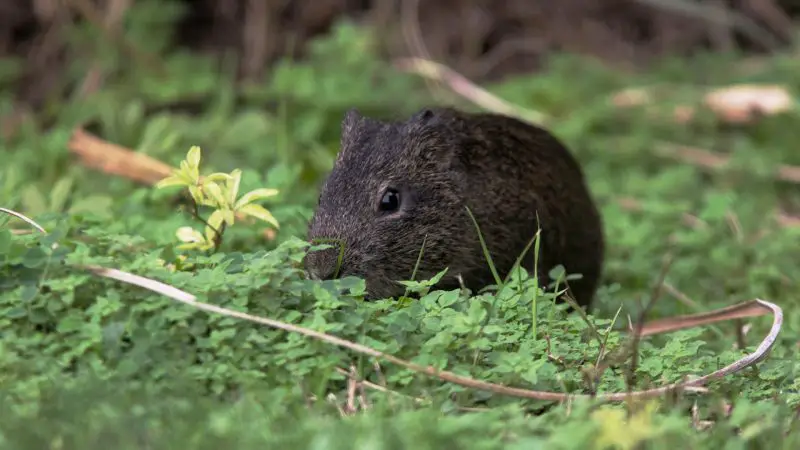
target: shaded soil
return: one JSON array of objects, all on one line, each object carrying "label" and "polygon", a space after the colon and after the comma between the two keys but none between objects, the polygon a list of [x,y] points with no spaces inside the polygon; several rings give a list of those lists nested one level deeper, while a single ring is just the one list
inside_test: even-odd
[{"label": "shaded soil", "polygon": [[[165,3],[181,3],[187,10],[174,33],[174,45],[216,54],[233,51],[239,56],[239,75],[244,78],[261,76],[277,58],[289,56],[302,58],[305,42],[328,31],[333,23],[344,17],[378,27],[385,56],[402,56],[421,53],[420,40],[430,57],[444,63],[478,82],[511,74],[538,70],[544,58],[556,51],[591,55],[611,64],[629,67],[645,66],[652,58],[667,54],[686,56],[698,51],[736,49],[752,53],[770,52],[788,45],[792,32],[792,19],[800,14],[800,4],[784,0],[545,0],[230,0],[161,0]],[[112,33],[135,0],[4,0],[0,2],[0,57],[24,56],[26,69],[15,87],[20,103],[36,110],[49,95],[62,95],[59,79],[68,57],[60,30],[73,21],[87,21]],[[717,10],[682,10],[674,5],[698,6]]]}]

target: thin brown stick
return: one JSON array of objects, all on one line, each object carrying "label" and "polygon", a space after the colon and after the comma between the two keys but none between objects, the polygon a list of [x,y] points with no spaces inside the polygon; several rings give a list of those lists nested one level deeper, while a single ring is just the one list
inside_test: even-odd
[{"label": "thin brown stick", "polygon": [[80,158],[82,163],[87,166],[108,173],[123,177],[144,184],[152,185],[170,175],[173,169],[171,166],[147,155],[109,142],[99,138],[81,128],[77,128],[73,133],[68,143],[69,150]]},{"label": "thin brown stick", "polygon": [[767,310],[756,306],[753,302],[746,302],[734,305],[707,312],[678,316],[650,321],[642,330],[642,336],[666,333],[722,321],[725,321],[760,316],[768,314]]},{"label": "thin brown stick", "polygon": [[475,84],[462,75],[442,64],[421,58],[401,58],[394,61],[394,65],[401,70],[418,74],[424,77],[444,82],[451,90],[472,102],[487,110],[519,118],[537,125],[542,125],[547,121],[547,117],[542,113],[515,105],[501,99]]},{"label": "thin brown stick", "polygon": [[[385,393],[391,394],[397,396],[405,397],[417,403],[423,403],[426,399],[412,397],[398,392],[385,387],[367,380],[359,380],[359,384],[360,384],[370,389]],[[341,374],[346,376],[350,376],[350,372],[344,369],[340,368],[336,368],[336,371]]]}]

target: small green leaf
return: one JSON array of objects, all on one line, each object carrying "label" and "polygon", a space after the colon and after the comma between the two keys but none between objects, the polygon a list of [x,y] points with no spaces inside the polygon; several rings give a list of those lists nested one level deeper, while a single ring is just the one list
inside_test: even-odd
[{"label": "small green leaf", "polygon": [[6,254],[9,250],[12,244],[12,235],[10,231],[4,229],[0,229],[0,255]]},{"label": "small green leaf", "polygon": [[52,211],[62,211],[72,190],[73,180],[71,177],[62,177],[54,185],[50,192],[50,206]]},{"label": "small green leaf", "polygon": [[459,300],[460,296],[460,290],[452,290],[443,293],[438,299],[438,302],[441,307],[449,307],[454,304]]},{"label": "small green leaf", "polygon": [[447,272],[449,268],[445,268],[429,280],[428,280],[424,283],[429,286],[432,286],[438,283]]},{"label": "small green leaf", "polygon": [[6,313],[6,317],[10,318],[11,319],[17,319],[22,318],[27,316],[27,310],[22,307],[16,307],[9,309]]},{"label": "small green leaf", "polygon": [[47,202],[45,197],[35,185],[27,185],[22,192],[22,201],[25,211],[28,216],[35,216],[47,212],[48,208]]},{"label": "small green leaf", "polygon": [[30,303],[37,295],[39,291],[38,286],[32,284],[28,284],[21,287],[20,297],[23,303]]},{"label": "small green leaf", "polygon": [[45,263],[48,257],[43,250],[39,247],[32,247],[27,250],[24,256],[23,263],[24,266],[30,268],[36,268],[40,266]]},{"label": "small green leaf", "polygon": [[79,331],[85,327],[86,327],[86,323],[83,319],[79,314],[69,314],[64,317],[58,322],[57,326],[57,330],[61,333],[69,333]]},{"label": "small green leaf", "polygon": [[563,280],[563,277],[564,279],[566,273],[565,269],[563,265],[557,265],[551,269],[548,274],[549,278],[553,280]]},{"label": "small green leaf", "polygon": [[36,325],[43,324],[47,323],[49,321],[50,317],[44,309],[38,308],[32,308],[28,315],[28,319],[31,323]]},{"label": "small green leaf", "polygon": [[72,214],[84,212],[92,212],[98,215],[108,216],[112,208],[113,202],[110,197],[99,195],[92,195],[81,199],[72,204],[68,212]]},{"label": "small green leaf", "polygon": [[258,200],[274,196],[280,192],[276,189],[264,188],[259,188],[251,191],[245,194],[236,202],[235,209]]},{"label": "small green leaf", "polygon": [[276,228],[279,228],[279,225],[277,221],[273,216],[267,209],[260,205],[251,203],[246,205],[242,206],[238,211],[244,214],[249,215],[256,218],[267,222],[271,224]]}]

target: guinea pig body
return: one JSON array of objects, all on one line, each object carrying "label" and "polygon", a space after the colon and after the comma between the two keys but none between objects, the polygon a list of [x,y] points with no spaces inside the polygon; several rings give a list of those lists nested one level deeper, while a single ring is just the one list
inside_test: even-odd
[{"label": "guinea pig body", "polygon": [[[550,281],[547,276],[551,268],[561,263],[568,273],[581,273],[582,279],[570,282],[570,292],[581,306],[591,305],[602,269],[604,246],[602,221],[586,185],[581,168],[566,148],[549,132],[511,117],[489,113],[470,114],[447,108],[425,108],[404,121],[386,122],[368,118],[351,109],[342,122],[341,148],[333,169],[321,188],[319,204],[309,225],[309,239],[334,239],[344,244],[344,256],[337,275],[364,277],[370,299],[400,296],[405,288],[395,281],[409,279],[422,249],[417,279],[428,278],[445,268],[449,270],[436,287],[447,289],[459,287],[458,276],[473,292],[494,282],[468,209],[473,213],[500,276],[505,276],[536,233],[537,225],[542,227],[538,268],[541,285]],[[305,259],[307,271],[317,279],[330,279],[336,272],[338,249],[310,252]],[[533,247],[522,262],[529,271],[533,270]]]}]

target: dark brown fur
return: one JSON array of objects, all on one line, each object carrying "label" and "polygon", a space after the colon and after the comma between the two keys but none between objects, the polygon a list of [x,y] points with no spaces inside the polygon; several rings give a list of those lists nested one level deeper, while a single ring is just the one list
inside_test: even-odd
[{"label": "dark brown fur", "polygon": [[[469,114],[446,108],[424,109],[405,121],[387,122],[366,118],[353,109],[346,114],[342,126],[341,149],[334,168],[322,188],[318,208],[309,226],[309,238],[335,238],[345,241],[345,254],[339,276],[355,275],[365,278],[371,299],[401,295],[405,288],[393,281],[410,279],[424,239],[425,246],[417,277],[424,280],[446,267],[450,268],[438,287],[449,289],[459,286],[456,276],[461,275],[466,286],[475,291],[494,282],[482,252],[478,234],[464,206],[473,212],[500,276],[504,277],[537,231],[537,211],[542,229],[539,264],[541,281],[548,282],[549,268],[563,263],[568,273],[581,273],[584,279],[570,282],[572,293],[580,305],[590,306],[601,273],[604,250],[602,222],[585,183],[581,168],[565,147],[548,132],[510,117],[493,114]],[[329,250],[308,253],[305,266],[313,277],[327,279],[332,276],[338,252]],[[395,187],[401,194],[401,209],[389,215],[377,209],[386,186]],[[533,248],[529,250],[524,267],[533,270]]]}]

